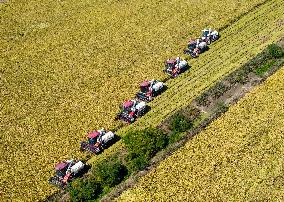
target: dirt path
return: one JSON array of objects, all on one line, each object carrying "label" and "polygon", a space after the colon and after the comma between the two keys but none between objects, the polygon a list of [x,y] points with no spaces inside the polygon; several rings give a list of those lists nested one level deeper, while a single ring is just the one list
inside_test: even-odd
[{"label": "dirt path", "polygon": [[[119,197],[121,193],[127,189],[131,188],[137,183],[140,178],[148,173],[156,167],[162,161],[168,157],[174,152],[180,148],[185,145],[185,143],[204,129],[212,122],[219,117],[226,111],[228,110],[229,106],[236,104],[239,100],[252,90],[253,88],[262,83],[270,76],[283,66],[284,62],[284,58],[283,57],[277,60],[279,61],[272,68],[260,77],[254,73],[252,67],[250,72],[245,76],[245,80],[243,81],[233,83],[229,82],[230,79],[238,74],[240,70],[247,68],[250,64],[244,66],[232,73],[226,77],[212,88],[203,94],[207,94],[207,101],[208,105],[200,105],[197,98],[185,108],[197,109],[206,117],[198,126],[194,128],[190,131],[179,141],[170,145],[170,146],[163,151],[159,152],[151,161],[149,166],[145,169],[135,174],[130,176],[127,180],[119,185],[112,191],[107,195],[100,200],[106,202],[115,200],[115,198]],[[214,88],[217,90],[221,83],[226,90],[222,93],[222,95],[216,98],[214,92]],[[169,120],[165,120],[159,127],[166,131],[169,131],[168,126]],[[262,59],[262,55],[267,53],[265,51],[259,55],[264,64],[266,61],[264,56]],[[280,47],[284,48],[284,37],[278,44]],[[220,103],[223,103],[225,107],[220,110],[216,110],[216,108],[220,107]],[[254,60],[260,60],[257,56]],[[182,109],[181,111],[187,110],[186,109]]]}]

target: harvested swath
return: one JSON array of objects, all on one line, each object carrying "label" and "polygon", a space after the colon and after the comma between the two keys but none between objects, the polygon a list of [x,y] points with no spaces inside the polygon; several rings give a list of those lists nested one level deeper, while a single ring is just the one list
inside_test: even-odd
[{"label": "harvested swath", "polygon": [[[117,134],[123,136],[125,132],[131,129],[137,129],[150,126],[156,126],[179,109],[188,105],[195,98],[203,92],[208,89],[227,75],[237,69],[260,53],[270,44],[278,41],[283,38],[284,28],[278,26],[279,19],[284,19],[284,15],[282,11],[284,6],[280,0],[269,1],[241,18],[236,22],[222,31],[222,37],[211,45],[209,50],[198,58],[198,60],[191,60],[192,68],[187,72],[171,81],[167,82],[168,90],[150,103],[151,111],[141,118],[136,123],[117,132]],[[121,145],[114,145],[112,149],[107,151],[104,155],[108,155],[120,149]],[[94,157],[89,162],[91,163],[96,162],[98,158]],[[244,46],[244,41],[249,41],[250,43]],[[238,32],[238,35],[233,34]],[[261,40],[265,37],[266,40]]]},{"label": "harvested swath", "polygon": [[[3,136],[1,140],[1,179],[0,183],[2,200],[36,200],[41,199],[55,191],[53,187],[47,184],[47,180],[53,171],[53,165],[61,159],[79,158],[79,143],[86,131],[103,127],[110,128],[120,123],[112,121],[122,101],[133,96],[142,80],[163,77],[161,65],[166,58],[180,54],[188,37],[200,35],[200,30],[209,25],[217,29],[227,25],[238,16],[265,0],[240,1],[236,4],[234,0],[216,1],[193,2],[172,0],[166,3],[159,1],[118,1],[114,0],[106,1],[99,0],[95,2],[79,0],[62,1],[44,0],[42,1],[11,1],[0,5],[0,47],[1,51],[0,64],[0,87],[1,119],[0,126]],[[108,151],[115,150],[111,147]]]},{"label": "harvested swath", "polygon": [[249,201],[253,200],[264,201],[283,201],[283,165],[284,161],[283,156],[284,148],[283,144],[284,136],[284,105],[283,101],[284,93],[284,66],[280,70],[273,75],[264,83],[256,88],[241,100],[219,119],[215,121],[204,131],[199,134],[171,156],[160,164],[156,169],[141,179],[136,187],[123,193],[118,201],[193,201],[197,200],[204,201]]}]

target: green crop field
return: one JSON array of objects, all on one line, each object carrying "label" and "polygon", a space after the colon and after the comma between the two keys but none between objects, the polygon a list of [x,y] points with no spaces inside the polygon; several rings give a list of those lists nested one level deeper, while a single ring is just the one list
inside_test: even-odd
[{"label": "green crop field", "polygon": [[283,143],[284,137],[284,104],[283,100],[284,96],[284,66],[276,74],[272,75],[265,83],[257,87],[217,120],[210,124],[208,128],[186,143],[186,145],[177,151],[171,156],[160,163],[158,167],[151,171],[148,175],[144,176],[134,188],[123,192],[118,201],[284,201],[284,156],[283,158],[284,147]]},{"label": "green crop field", "polygon": [[[24,1],[10,0],[0,4],[0,99],[1,157],[0,200],[31,201],[43,199],[58,190],[47,184],[48,179],[52,174],[54,164],[62,159],[84,156],[79,153],[79,142],[84,136],[85,131],[102,127],[109,128],[119,125],[113,119],[118,109],[118,105],[124,100],[132,97],[137,90],[140,82],[145,79],[164,78],[162,70],[163,61],[169,57],[181,54],[189,38],[200,34],[200,30],[208,26],[218,29],[227,26],[240,15],[266,0],[241,1],[225,0],[221,2],[204,0],[200,1],[170,0],[165,3],[160,1],[114,1],[69,0],[63,1],[40,0]],[[258,53],[267,45],[278,40],[283,34],[283,6],[279,0],[274,0],[264,4],[221,32],[222,38],[197,60],[189,62],[193,65],[191,71],[176,79],[168,82],[169,90],[151,104],[153,110],[133,126],[155,125],[178,108],[183,106],[195,96],[227,73],[235,69]],[[106,153],[116,150],[122,143],[118,143]]]}]

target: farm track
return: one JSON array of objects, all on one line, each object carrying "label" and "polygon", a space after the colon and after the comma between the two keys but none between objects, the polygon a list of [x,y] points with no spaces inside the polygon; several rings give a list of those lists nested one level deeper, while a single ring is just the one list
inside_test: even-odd
[{"label": "farm track", "polygon": [[284,93],[284,67],[271,76],[263,83],[254,89],[244,97],[235,105],[229,108],[229,110],[188,142],[181,148],[175,152],[147,174],[141,178],[135,187],[123,192],[118,201],[232,201],[249,201],[253,200],[262,201],[283,201],[283,195],[284,191],[283,182],[283,169],[284,161],[283,156],[284,148],[283,144],[284,134],[284,105],[283,101]]}]

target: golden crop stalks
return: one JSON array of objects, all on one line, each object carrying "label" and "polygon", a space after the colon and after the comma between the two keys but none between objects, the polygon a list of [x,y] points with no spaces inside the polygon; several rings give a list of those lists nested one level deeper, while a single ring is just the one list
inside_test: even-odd
[{"label": "golden crop stalks", "polygon": [[159,166],[142,178],[134,188],[123,192],[118,201],[249,201],[253,200],[262,201],[283,201],[283,169],[284,161],[283,156],[284,148],[283,144],[284,134],[284,105],[283,101],[284,93],[284,66],[280,70],[273,75],[263,84],[259,86],[241,100],[226,113],[203,131],[191,140],[183,147],[175,152],[172,156],[161,162]]},{"label": "golden crop stalks", "polygon": [[[44,0],[0,3],[0,83],[1,157],[0,200],[33,201],[43,199],[57,190],[46,183],[53,170],[54,164],[62,159],[79,158],[83,156],[79,151],[79,142],[85,135],[83,131],[104,127],[109,128],[120,124],[113,121],[120,102],[133,96],[138,89],[138,85],[142,80],[163,77],[162,68],[163,61],[169,57],[180,55],[187,42],[187,37],[198,36],[204,27],[209,26],[217,29],[226,25],[242,13],[246,12],[265,0],[241,1],[236,4],[234,0],[194,2],[174,0],[165,2],[148,0],[144,1],[105,1],[99,0],[94,3],[76,0],[64,1]],[[212,45],[212,49],[195,61],[190,61],[193,67],[190,72],[169,83],[169,92],[154,101],[152,105],[153,111],[136,125],[155,124],[200,93],[205,88],[211,85],[224,74],[238,67],[237,62],[244,63],[268,44],[276,40],[281,32],[281,27],[275,24],[280,15],[277,1],[271,1],[264,6],[267,18],[252,14],[256,19],[248,19],[224,30],[224,38]],[[245,49],[249,54],[234,47],[248,38],[252,41],[252,33],[255,38]],[[242,33],[241,37],[233,40],[224,48],[225,41],[238,31]],[[100,157],[119,149],[121,144],[117,144]],[[268,40],[261,44],[255,40],[264,36],[269,36]],[[269,6],[277,5],[272,13]],[[257,30],[258,22],[261,29]]]}]

